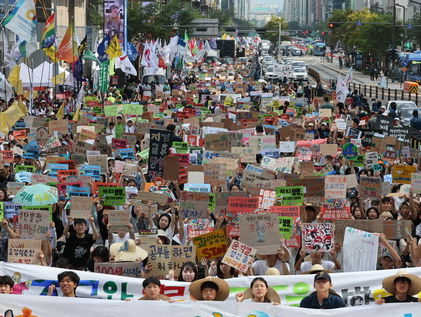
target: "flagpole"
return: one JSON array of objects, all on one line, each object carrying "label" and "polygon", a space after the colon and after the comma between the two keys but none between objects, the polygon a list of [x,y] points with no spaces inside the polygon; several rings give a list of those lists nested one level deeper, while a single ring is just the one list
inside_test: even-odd
[{"label": "flagpole", "polygon": [[[3,61],[4,63],[3,67],[4,83],[5,95],[5,99],[6,103],[8,102],[7,98],[7,94],[6,73],[6,61],[5,63],[6,50],[5,43],[6,45],[5,37],[6,39],[5,28],[3,27],[1,27],[2,31],[3,41]],[[7,49],[8,51],[8,46]]]}]

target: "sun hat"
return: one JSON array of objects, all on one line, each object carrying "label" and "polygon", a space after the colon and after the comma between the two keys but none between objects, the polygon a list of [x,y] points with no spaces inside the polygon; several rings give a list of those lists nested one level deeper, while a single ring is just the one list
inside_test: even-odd
[{"label": "sun hat", "polygon": [[110,249],[110,255],[115,257],[115,261],[135,261],[138,259],[144,260],[148,256],[148,252],[141,248],[136,245],[134,239],[129,239],[124,242],[120,243],[115,243],[111,244]]},{"label": "sun hat", "polygon": [[394,275],[390,276],[386,278],[382,281],[383,288],[388,292],[392,294],[395,294],[395,280],[399,278],[406,278],[411,282],[410,286],[408,290],[408,295],[412,296],[420,292],[421,290],[421,278],[413,274],[408,273],[406,270],[400,270]]},{"label": "sun hat", "polygon": [[201,288],[202,284],[207,282],[211,282],[215,284],[218,288],[217,295],[216,293],[215,301],[223,301],[228,298],[229,294],[229,287],[228,283],[224,280],[216,277],[205,277],[207,278],[200,279],[195,281],[191,283],[189,287],[189,291],[193,298],[197,300],[203,300]]},{"label": "sun hat", "polygon": [[[271,287],[268,286],[267,289],[267,293],[265,296],[265,298],[269,300],[271,302],[278,303],[282,302],[281,301],[279,294],[276,291],[276,290]],[[249,287],[243,292],[244,296],[244,300],[253,298],[252,289]]]},{"label": "sun hat", "polygon": [[327,270],[320,264],[314,264],[309,271],[304,272],[303,274],[315,274],[319,272],[333,273],[331,272],[333,271]]},{"label": "sun hat", "polygon": [[269,268],[268,268],[265,274],[266,275],[281,275],[279,270],[277,268],[271,267]]},{"label": "sun hat", "polygon": [[166,234],[164,230],[160,229],[158,229],[157,236],[159,237],[163,237],[166,241],[168,245],[171,244],[171,240],[169,238]]}]

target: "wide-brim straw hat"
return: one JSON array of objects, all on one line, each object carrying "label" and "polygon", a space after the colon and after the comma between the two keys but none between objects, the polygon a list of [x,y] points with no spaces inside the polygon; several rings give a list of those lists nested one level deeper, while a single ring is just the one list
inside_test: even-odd
[{"label": "wide-brim straw hat", "polygon": [[[282,302],[281,301],[279,294],[276,291],[276,290],[271,287],[267,287],[267,294],[265,295],[265,299],[267,299],[271,302],[278,303]],[[252,289],[250,288],[248,288],[243,292],[244,296],[244,300],[248,299],[253,298]]]},{"label": "wide-brim straw hat", "polygon": [[190,284],[189,289],[190,294],[197,300],[203,300],[201,288],[202,284],[206,282],[212,282],[216,284],[218,288],[218,290],[216,296],[215,301],[223,301],[228,298],[229,294],[229,286],[227,282],[222,279],[215,277],[205,277],[207,278],[200,279],[195,281]]},{"label": "wide-brim straw hat", "polygon": [[382,281],[383,288],[388,292],[392,294],[396,294],[395,285],[395,280],[400,277],[409,279],[411,283],[409,288],[408,291],[408,295],[412,296],[418,294],[421,290],[421,278],[413,274],[411,274],[404,270],[400,270],[394,275],[390,276],[386,278]]},{"label": "wide-brim straw hat", "polygon": [[315,274],[322,271],[328,273],[332,273],[332,271],[324,269],[324,267],[320,264],[314,264],[309,271],[304,272],[303,274]]},{"label": "wide-brim straw hat", "polygon": [[134,240],[129,239],[124,242],[120,243],[115,243],[111,244],[110,249],[110,255],[115,257],[115,261],[135,261],[138,259],[143,260],[148,257],[148,252],[141,248],[136,245]]}]

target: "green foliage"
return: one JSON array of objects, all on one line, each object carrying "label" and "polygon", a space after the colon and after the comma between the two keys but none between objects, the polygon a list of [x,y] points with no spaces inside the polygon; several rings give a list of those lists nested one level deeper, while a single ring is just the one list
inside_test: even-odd
[{"label": "green foliage", "polygon": [[[266,29],[266,33],[262,35],[262,39],[266,39],[274,43],[278,42],[279,30],[279,24],[281,24],[282,31],[283,30],[287,30],[288,28],[288,24],[283,17],[272,16],[270,20],[266,23],[265,27]],[[284,38],[286,37],[282,36],[282,40],[286,39]]]},{"label": "green foliage", "polygon": [[88,2],[88,10],[89,24],[94,27],[101,28],[102,30],[104,23],[103,17],[103,13],[99,10],[98,10],[100,2],[102,3],[102,1],[98,0],[93,0]]},{"label": "green foliage", "polygon": [[[420,45],[421,45],[421,27],[414,27],[410,29],[407,29],[406,32],[406,39],[410,41],[414,41]],[[419,12],[413,19],[413,20],[411,24],[414,25],[421,25],[421,15]]]}]

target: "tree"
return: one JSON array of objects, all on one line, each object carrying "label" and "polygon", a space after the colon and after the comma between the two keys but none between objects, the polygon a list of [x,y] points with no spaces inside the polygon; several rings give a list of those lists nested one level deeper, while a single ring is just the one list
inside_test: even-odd
[{"label": "tree", "polygon": [[[417,43],[417,46],[421,46],[421,27],[417,26],[419,27],[415,27],[409,28],[406,32],[406,39],[409,41],[413,41]],[[413,19],[411,25],[421,25],[421,15],[419,12]]]},{"label": "tree", "polygon": [[265,27],[266,29],[266,33],[262,35],[262,38],[266,39],[274,43],[278,42],[279,32],[279,24],[281,24],[281,29],[283,30],[287,30],[288,28],[288,24],[283,17],[280,17],[272,16],[270,20],[266,23]]}]

